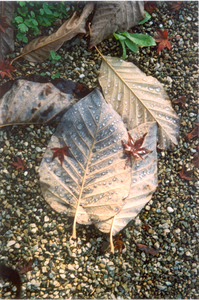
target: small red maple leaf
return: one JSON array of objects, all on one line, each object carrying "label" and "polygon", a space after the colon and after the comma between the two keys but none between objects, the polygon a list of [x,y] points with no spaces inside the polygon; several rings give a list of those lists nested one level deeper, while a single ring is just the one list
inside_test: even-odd
[{"label": "small red maple leaf", "polygon": [[168,38],[168,33],[166,29],[163,31],[160,29],[156,29],[156,31],[157,35],[155,36],[154,37],[156,42],[159,43],[158,46],[157,53],[158,53],[166,47],[170,50],[171,48],[171,44],[169,40],[173,39],[174,38],[181,37],[179,36]]},{"label": "small red maple leaf", "polygon": [[186,104],[186,97],[184,96],[179,96],[178,98],[173,100],[172,102],[175,104],[179,104],[184,105]]},{"label": "small red maple leaf", "polygon": [[185,138],[187,141],[194,138],[199,136],[199,123],[196,123],[196,125],[194,129],[185,136]]},{"label": "small red maple leaf", "polygon": [[149,223],[148,225],[145,221],[142,227],[142,229],[145,229],[143,230],[148,231],[149,227],[150,229]]},{"label": "small red maple leaf", "polygon": [[186,171],[185,170],[184,166],[183,166],[181,171],[179,172],[178,172],[181,178],[187,180],[187,181],[191,181],[194,180],[193,177],[189,176],[194,172],[194,170],[190,170]]},{"label": "small red maple leaf", "polygon": [[19,274],[22,274],[27,273],[27,272],[32,270],[33,268],[32,266],[33,262],[31,259],[29,262],[23,263],[23,264],[22,266],[21,262],[18,262],[17,268],[19,269]]},{"label": "small red maple leaf", "polygon": [[193,165],[197,168],[199,168],[199,145],[197,145],[196,150],[197,151],[194,155],[192,161]]},{"label": "small red maple leaf", "polygon": [[116,237],[116,239],[114,243],[115,250],[116,249],[120,250],[119,251],[120,254],[122,251],[123,246],[123,242],[124,241],[120,240],[121,234],[118,234]]},{"label": "small red maple leaf", "polygon": [[11,65],[8,60],[4,61],[0,60],[0,74],[2,78],[2,79],[6,76],[10,78],[12,78],[11,72],[13,72],[16,68]]},{"label": "small red maple leaf", "polygon": [[155,1],[144,1],[144,9],[149,13],[153,13],[154,12],[157,5]]},{"label": "small red maple leaf", "polygon": [[170,4],[170,8],[172,11],[176,11],[180,9],[181,9],[182,1],[174,1],[172,2],[168,2],[169,6]]},{"label": "small red maple leaf", "polygon": [[62,166],[64,159],[64,155],[68,156],[69,158],[70,156],[68,150],[71,147],[65,146],[64,147],[60,147],[59,149],[59,147],[51,148],[52,151],[54,151],[52,160],[54,160],[55,156],[56,158],[57,156],[60,161],[61,165]]},{"label": "small red maple leaf", "polygon": [[128,132],[128,142],[126,143],[125,144],[122,140],[122,144],[124,148],[124,150],[129,156],[129,157],[133,156],[135,158],[142,158],[140,159],[144,160],[141,155],[142,155],[153,152],[143,147],[142,146],[143,143],[146,135],[148,134],[146,133],[139,139],[134,142],[134,141],[131,135]]},{"label": "small red maple leaf", "polygon": [[159,252],[159,250],[154,248],[149,247],[143,244],[137,244],[138,249],[145,252],[146,253],[148,253],[154,256],[156,256]]},{"label": "small red maple leaf", "polygon": [[6,17],[2,17],[4,16],[0,17],[0,30],[5,33],[5,28],[9,27],[13,27],[11,25],[6,22]]},{"label": "small red maple leaf", "polygon": [[21,160],[19,157],[15,157],[17,158],[17,162],[12,162],[11,164],[15,166],[17,170],[18,169],[22,169],[23,171],[24,168],[25,160]]}]

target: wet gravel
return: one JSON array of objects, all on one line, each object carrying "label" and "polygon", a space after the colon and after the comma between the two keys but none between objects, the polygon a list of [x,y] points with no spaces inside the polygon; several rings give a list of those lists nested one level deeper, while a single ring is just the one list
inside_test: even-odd
[{"label": "wet gravel", "polygon": [[[175,12],[170,11],[166,2],[161,3],[152,15],[152,19],[144,25],[135,27],[135,32],[154,34],[156,27],[167,29],[170,37],[178,35],[182,37],[171,40],[172,47],[170,51],[166,49],[157,54],[157,47],[143,48],[136,54],[127,51],[127,60],[133,62],[148,75],[154,76],[163,83],[172,102],[180,96],[186,96],[186,105],[172,104],[181,121],[179,145],[173,152],[167,151],[159,151],[158,173],[159,185],[152,199],[126,229],[122,230],[123,249],[121,254],[116,250],[114,255],[105,250],[107,236],[92,226],[77,225],[77,241],[71,240],[72,220],[62,216],[52,210],[42,197],[39,184],[38,168],[51,136],[56,127],[43,125],[16,126],[0,128],[0,234],[0,262],[16,267],[19,261],[33,259],[33,269],[22,276],[23,298],[121,299],[144,298],[197,299],[199,295],[199,257],[198,238],[199,234],[198,193],[198,171],[192,162],[198,143],[197,139],[185,140],[185,136],[196,126],[198,113],[197,108],[198,74],[198,2],[182,2],[182,8]],[[52,74],[60,72],[61,76],[84,84],[91,88],[98,86],[98,76],[101,60],[95,49],[88,50],[86,37],[78,37],[69,42],[65,43],[58,53],[62,58],[60,62],[53,64],[48,60],[41,64],[32,64],[22,60],[16,63],[17,71],[15,76],[45,72]],[[104,55],[121,56],[121,49],[115,40],[110,39],[100,43],[99,48]],[[6,281],[0,280],[0,298],[12,298],[16,289]],[[161,250],[156,257],[138,250],[136,246],[137,242]],[[181,179],[178,172],[184,167],[189,170],[194,170],[192,181]],[[17,170],[11,164],[17,156],[25,160],[25,170]],[[145,222],[149,225],[148,231],[142,228]],[[17,52],[20,46],[16,41]]]}]

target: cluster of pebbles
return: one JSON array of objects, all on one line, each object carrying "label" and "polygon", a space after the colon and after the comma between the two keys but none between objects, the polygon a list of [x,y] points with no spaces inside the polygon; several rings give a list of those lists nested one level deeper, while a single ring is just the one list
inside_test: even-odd
[{"label": "cluster of pebbles", "polygon": [[[182,96],[186,97],[186,105],[173,105],[181,121],[179,145],[174,151],[160,151],[158,165],[159,185],[152,199],[126,229],[122,230],[123,249],[120,254],[117,249],[113,255],[106,249],[107,237],[93,226],[77,225],[77,241],[71,240],[72,220],[53,211],[43,198],[40,189],[38,171],[39,166],[49,140],[55,130],[54,126],[34,125],[5,127],[0,129],[0,261],[14,267],[21,261],[33,260],[32,270],[22,275],[22,298],[29,298],[115,299],[146,298],[194,299],[199,298],[199,259],[198,238],[199,234],[198,193],[198,172],[192,163],[198,141],[194,139],[186,141],[184,136],[196,126],[197,120],[198,62],[198,2],[182,2],[182,8],[173,13],[166,2],[159,4],[148,23],[134,28],[136,32],[147,33],[153,36],[156,28],[167,29],[169,37],[181,36],[171,40],[172,46],[171,50],[165,49],[157,55],[157,47],[141,48],[137,54],[129,52],[126,60],[134,63],[148,75],[156,77],[164,86],[172,100]],[[65,44],[57,53],[63,58],[54,65],[48,60],[41,64],[24,62],[16,62],[17,69],[15,76],[45,72],[51,74],[60,73],[62,77],[82,83],[90,88],[98,86],[98,76],[101,60],[95,49],[88,50],[88,42],[86,37],[78,37]],[[115,40],[111,39],[102,42],[98,47],[104,55],[121,56],[121,48]],[[0,279],[0,298],[13,298],[16,288],[5,280]],[[137,242],[160,250],[158,256],[153,256],[137,249]],[[179,173],[183,166],[188,170],[194,170],[192,182],[180,178]],[[17,170],[10,164],[18,157],[25,160],[24,170]],[[147,231],[142,228],[145,221],[149,226]],[[16,50],[20,46],[16,41]]]}]

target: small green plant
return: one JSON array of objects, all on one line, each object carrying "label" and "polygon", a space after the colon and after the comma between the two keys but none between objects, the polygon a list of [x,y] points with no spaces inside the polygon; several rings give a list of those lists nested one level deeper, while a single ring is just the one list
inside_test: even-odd
[{"label": "small green plant", "polygon": [[26,1],[17,1],[17,11],[14,16],[13,24],[15,24],[17,28],[18,32],[16,36],[19,40],[21,40],[26,43],[28,42],[27,34],[32,34],[36,36],[39,32],[39,26],[43,26],[45,27],[50,26],[54,23],[57,18],[63,18],[64,16],[68,16],[68,11],[70,8],[67,2],[62,1],[58,2]]},{"label": "small green plant", "polygon": [[[126,57],[126,45],[132,52],[137,53],[139,46],[142,47],[155,46],[156,44],[155,39],[152,37],[146,34],[131,33],[127,32],[122,32],[124,33],[115,33],[113,34],[116,39],[121,43],[123,52],[122,59],[125,59]],[[145,11],[145,13],[146,17],[139,23],[139,25],[143,24],[148,21],[151,17],[150,14]]]},{"label": "small green plant", "polygon": [[55,64],[55,62],[61,59],[61,56],[56,54],[57,53],[53,50],[51,50],[50,53],[50,57],[49,58],[52,62],[52,64]]},{"label": "small green plant", "polygon": [[[50,76],[52,80],[53,79],[58,78],[60,77],[60,73],[59,72],[55,72],[57,73],[50,75]],[[45,76],[50,74],[48,74],[46,72],[42,72],[41,71],[40,76]]]}]

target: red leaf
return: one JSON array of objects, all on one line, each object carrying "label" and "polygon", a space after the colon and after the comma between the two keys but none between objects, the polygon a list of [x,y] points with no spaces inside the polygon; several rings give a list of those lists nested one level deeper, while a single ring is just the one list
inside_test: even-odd
[{"label": "red leaf", "polygon": [[149,227],[150,227],[149,224],[148,224],[145,222],[142,227],[142,229],[145,229],[143,230],[148,231]]},{"label": "red leaf", "polygon": [[176,11],[180,9],[181,9],[182,1],[174,1],[172,2],[168,2],[169,6],[170,4],[170,8],[172,11]]},{"label": "red leaf", "polygon": [[124,241],[120,240],[121,234],[120,234],[116,236],[116,241],[115,239],[114,245],[115,249],[118,249],[120,254],[122,251],[123,246],[123,242]]},{"label": "red leaf", "polygon": [[12,78],[11,72],[13,72],[16,68],[11,65],[8,60],[4,61],[4,62],[0,60],[0,74],[2,78],[2,79],[6,76],[10,78]]},{"label": "red leaf", "polygon": [[27,273],[27,272],[32,270],[33,268],[32,266],[33,262],[31,259],[29,262],[25,263],[22,265],[21,264],[19,261],[17,266],[19,270],[19,274],[22,274]]},{"label": "red leaf", "polygon": [[155,1],[145,1],[144,4],[144,9],[149,13],[153,13],[155,10],[157,5]]},{"label": "red leaf", "polygon": [[55,156],[56,158],[57,156],[60,161],[61,165],[62,166],[64,159],[64,155],[68,156],[69,158],[70,156],[68,150],[71,147],[65,146],[64,147],[60,147],[59,149],[59,147],[51,148],[52,151],[54,151],[52,160],[54,160]]},{"label": "red leaf", "polygon": [[137,244],[138,249],[145,252],[146,253],[148,253],[154,256],[156,256],[159,252],[160,251],[154,248],[147,247],[146,245],[142,244]]},{"label": "red leaf", "polygon": [[185,136],[185,138],[187,141],[194,138],[199,136],[199,130],[198,126],[199,128],[199,123],[196,123],[196,125],[194,129]]},{"label": "red leaf", "polygon": [[173,100],[172,102],[175,104],[180,104],[184,105],[186,102],[186,97],[184,96],[179,96],[178,98]]},{"label": "red leaf", "polygon": [[12,162],[11,164],[15,166],[17,170],[18,169],[22,169],[23,171],[24,168],[25,160],[21,160],[19,157],[15,157],[17,158],[17,162]]},{"label": "red leaf", "polygon": [[178,172],[181,178],[189,181],[195,180],[191,177],[189,176],[195,171],[193,170],[185,171],[185,170],[184,166],[183,166],[181,171],[179,172]]},{"label": "red leaf", "polygon": [[181,37],[179,36],[168,38],[168,33],[166,29],[163,31],[160,29],[156,29],[157,36],[156,34],[154,37],[156,42],[159,43],[157,53],[158,53],[166,47],[170,50],[171,48],[171,44],[169,40],[177,37]]},{"label": "red leaf", "polygon": [[122,141],[122,144],[124,148],[124,150],[130,157],[133,156],[135,158],[141,158],[143,160],[142,156],[140,155],[143,155],[147,153],[149,153],[153,152],[143,147],[142,146],[143,143],[146,135],[148,134],[146,133],[139,139],[134,142],[133,139],[129,133],[128,134],[128,140],[127,144]]},{"label": "red leaf", "polygon": [[0,17],[0,30],[5,33],[5,28],[9,27],[13,27],[11,25],[6,22],[6,17]]}]

